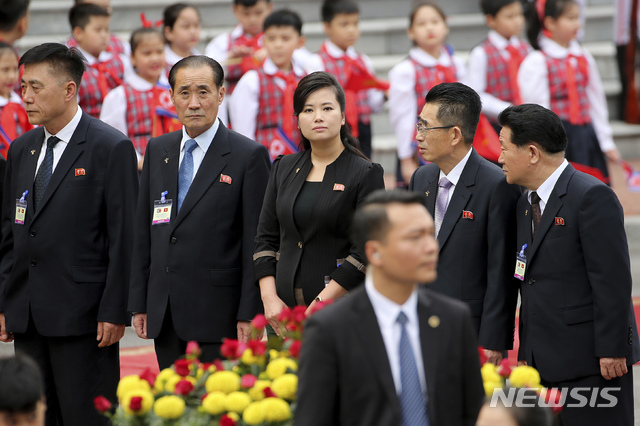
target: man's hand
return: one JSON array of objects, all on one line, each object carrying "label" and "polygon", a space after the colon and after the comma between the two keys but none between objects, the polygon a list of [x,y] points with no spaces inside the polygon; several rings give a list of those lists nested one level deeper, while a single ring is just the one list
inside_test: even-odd
[{"label": "man's hand", "polygon": [[98,322],[97,332],[97,336],[96,340],[100,342],[98,347],[106,347],[118,342],[123,336],[125,331],[125,324],[115,324],[107,322]]},{"label": "man's hand", "polygon": [[518,366],[526,366],[528,365],[526,360],[518,360],[517,365]]},{"label": "man's hand", "polygon": [[147,334],[147,313],[136,313],[133,318],[132,322],[135,330],[138,336],[143,339],[148,339]]},{"label": "man's hand", "polygon": [[[238,341],[244,343],[248,343],[251,338],[251,323],[248,321],[238,321],[237,326],[237,335]],[[260,336],[257,338],[259,339],[262,337]]]},{"label": "man's hand", "polygon": [[502,360],[502,351],[492,350],[488,349],[485,349],[484,351],[486,358],[487,356],[487,361],[497,366],[499,365]]},{"label": "man's hand", "polygon": [[7,332],[6,327],[5,317],[3,313],[0,313],[0,341],[8,343],[13,341],[14,337],[13,333]]},{"label": "man's hand", "polygon": [[610,358],[604,357],[600,359],[601,375],[607,380],[609,380],[616,377],[620,377],[628,372],[626,361],[625,357]]}]

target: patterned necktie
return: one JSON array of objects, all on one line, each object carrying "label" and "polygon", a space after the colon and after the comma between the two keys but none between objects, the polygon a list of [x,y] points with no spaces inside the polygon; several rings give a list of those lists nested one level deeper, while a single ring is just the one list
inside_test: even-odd
[{"label": "patterned necktie", "polygon": [[436,200],[435,212],[434,216],[436,236],[438,235],[445,214],[448,206],[449,196],[449,188],[453,185],[446,177],[442,177],[439,182],[439,187]]},{"label": "patterned necktie", "polygon": [[34,184],[34,209],[38,208],[51,178],[53,167],[53,149],[60,140],[57,136],[50,136],[47,141],[47,146],[44,158],[37,172]]},{"label": "patterned necktie", "polygon": [[192,152],[197,145],[196,140],[190,139],[185,142],[184,149],[184,155],[179,169],[178,186],[178,212],[182,205],[191,184],[193,177],[193,159]]},{"label": "patterned necktie", "polygon": [[533,233],[532,238],[534,237],[539,224],[541,220],[541,209],[539,203],[541,199],[537,193],[534,190],[531,194],[532,217],[533,227]]},{"label": "patterned necktie", "polygon": [[416,361],[407,331],[405,327],[408,319],[404,312],[400,312],[396,321],[401,325],[401,333],[398,351],[400,364],[401,386],[400,402],[402,415],[402,426],[428,426],[429,422],[427,412],[426,400],[422,391],[420,383]]}]

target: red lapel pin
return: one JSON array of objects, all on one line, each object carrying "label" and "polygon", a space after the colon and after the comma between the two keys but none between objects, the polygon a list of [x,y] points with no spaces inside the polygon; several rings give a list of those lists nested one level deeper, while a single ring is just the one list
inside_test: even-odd
[{"label": "red lapel pin", "polygon": [[564,226],[565,224],[565,222],[563,218],[561,217],[555,217],[555,224],[558,225]]},{"label": "red lapel pin", "polygon": [[231,184],[232,183],[232,179],[231,177],[227,175],[221,174],[220,177],[220,182],[223,183]]}]

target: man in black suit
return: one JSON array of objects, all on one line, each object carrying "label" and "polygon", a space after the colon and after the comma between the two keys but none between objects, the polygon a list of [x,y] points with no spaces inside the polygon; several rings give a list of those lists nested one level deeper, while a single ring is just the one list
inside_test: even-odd
[{"label": "man in black suit", "polygon": [[399,190],[387,192],[380,190],[366,198],[355,213],[352,226],[353,240],[365,255],[369,265],[365,285],[339,301],[311,316],[306,323],[299,367],[299,382],[295,423],[306,426],[321,425],[390,425],[419,426],[427,424],[427,419],[434,425],[474,425],[484,398],[475,334],[467,305],[427,289],[418,290],[419,283],[432,282],[437,276],[438,244],[434,236],[434,223],[424,206],[424,195]]},{"label": "man in black suit", "polygon": [[[520,198],[517,208],[517,255],[512,256],[510,269],[520,280],[521,295],[519,360],[538,369],[544,385],[569,389],[561,416],[564,425],[633,425],[633,378],[631,366],[638,361],[638,340],[632,303],[630,263],[622,208],[614,192],[602,182],[573,168],[564,157],[567,139],[562,123],[555,113],[538,105],[526,104],[508,108],[500,114],[502,154],[499,159],[508,182],[524,186],[529,190]],[[609,388],[609,398],[603,397],[603,388]],[[582,388],[582,395],[576,398],[576,388]],[[611,396],[616,400],[611,408]],[[589,403],[583,404],[585,396]]]},{"label": "man in black suit", "polygon": [[132,248],[133,218],[138,187],[135,152],[132,143],[122,133],[82,112],[77,103],[77,92],[85,67],[82,54],[58,43],[45,43],[26,52],[19,62],[25,67],[21,85],[26,109],[31,124],[42,126],[25,133],[14,141],[9,150],[4,188],[0,272],[0,340],[7,342],[15,338],[15,349],[34,357],[44,375],[47,407],[47,424],[88,425],[107,424],[106,418],[97,414],[92,402],[96,396],[103,395],[115,402],[119,371],[119,341],[129,320],[126,303]]},{"label": "man in black suit", "polygon": [[480,343],[485,349],[490,361],[496,363],[501,360],[503,350],[512,349],[517,293],[517,283],[506,266],[511,259],[515,240],[515,205],[521,193],[519,188],[508,184],[498,167],[479,156],[472,145],[481,110],[481,101],[476,91],[460,83],[443,83],[432,88],[426,96],[426,103],[418,119],[416,138],[422,158],[432,163],[421,167],[413,174],[409,189],[427,195],[427,208],[436,221],[436,233],[440,248],[437,280],[428,288],[463,301],[469,305]]},{"label": "man in black suit", "polygon": [[172,99],[184,128],[151,140],[148,145],[144,161],[137,215],[137,224],[129,306],[134,315],[134,327],[141,338],[153,338],[160,367],[168,367],[185,351],[187,341],[198,341],[203,351],[202,361],[211,361],[218,357],[222,338],[235,338],[247,342],[250,336],[250,322],[261,309],[259,290],[255,283],[252,256],[258,220],[269,175],[270,159],[265,147],[225,127],[217,118],[218,109],[224,97],[223,70],[217,62],[205,56],[192,56],[182,60],[173,67],[169,76]]}]

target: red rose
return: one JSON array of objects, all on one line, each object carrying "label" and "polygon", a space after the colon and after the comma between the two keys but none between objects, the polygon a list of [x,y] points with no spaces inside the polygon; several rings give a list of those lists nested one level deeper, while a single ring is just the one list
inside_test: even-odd
[{"label": "red rose", "polygon": [[297,340],[294,340],[291,344],[289,348],[289,352],[293,358],[298,359],[301,347],[301,341]]},{"label": "red rose", "polygon": [[242,389],[243,388],[248,389],[248,388],[252,388],[257,380],[258,379],[254,376],[250,374],[246,374],[242,377],[241,382]]},{"label": "red rose", "polygon": [[484,365],[487,361],[488,359],[486,355],[485,354],[484,349],[482,346],[478,346],[478,352],[480,361],[480,365]]},{"label": "red rose", "polygon": [[155,381],[157,374],[153,372],[150,368],[147,367],[140,375],[140,378],[147,381],[151,387],[153,387],[155,383]]},{"label": "red rose", "polygon": [[512,371],[512,369],[509,364],[509,360],[505,357],[501,362],[498,368],[498,372],[502,377],[507,378],[509,377]]},{"label": "red rose", "polygon": [[259,330],[263,329],[268,323],[268,322],[266,318],[263,314],[259,314],[252,320],[251,325],[254,329]]},{"label": "red rose", "polygon": [[263,389],[263,393],[265,397],[266,398],[273,397],[277,397],[277,395],[269,388],[271,387],[266,387]]},{"label": "red rose", "polygon": [[187,343],[186,350],[186,355],[187,355],[193,358],[197,358],[200,356],[201,350],[197,342],[195,341],[190,341]]},{"label": "red rose", "polygon": [[173,392],[177,395],[186,396],[192,391],[194,387],[192,383],[190,381],[186,380],[180,380],[182,381],[178,382],[175,388],[175,392]]},{"label": "red rose", "polygon": [[213,364],[216,368],[216,371],[221,371],[225,370],[224,365],[223,365],[221,360],[219,359],[215,359],[213,363]]},{"label": "red rose", "polygon": [[542,390],[540,396],[543,400],[545,404],[544,405],[552,408],[553,413],[555,414],[559,413],[562,409],[563,402],[562,393],[558,389],[554,388],[547,388]]},{"label": "red rose", "polygon": [[282,323],[286,323],[287,322],[291,319],[291,315],[292,313],[290,308],[285,306],[278,316],[278,321]]},{"label": "red rose", "polygon": [[246,345],[234,339],[230,339],[224,338],[220,351],[221,355],[228,359],[234,360],[240,358],[242,354],[246,348]]},{"label": "red rose", "polygon": [[190,360],[182,359],[178,359],[174,364],[174,368],[177,374],[183,377],[188,376],[190,373],[189,365],[190,367],[191,362]]},{"label": "red rose", "polygon": [[111,403],[108,399],[103,396],[99,396],[94,399],[94,405],[96,409],[99,413],[104,413],[110,410],[112,404]]},{"label": "red rose", "polygon": [[291,320],[297,323],[302,323],[306,318],[306,309],[308,309],[304,306],[296,306],[292,311]]},{"label": "red rose", "polygon": [[248,344],[249,349],[251,349],[254,356],[259,356],[263,355],[266,351],[266,342],[258,340],[250,340]]},{"label": "red rose", "polygon": [[142,409],[142,404],[143,398],[139,396],[135,396],[131,398],[129,408],[133,411],[138,411]]},{"label": "red rose", "polygon": [[200,366],[202,370],[206,372],[209,368],[210,367],[215,364],[211,363],[202,363]]},{"label": "red rose", "polygon": [[220,426],[236,426],[236,422],[226,414],[225,414],[220,418],[219,425]]}]

